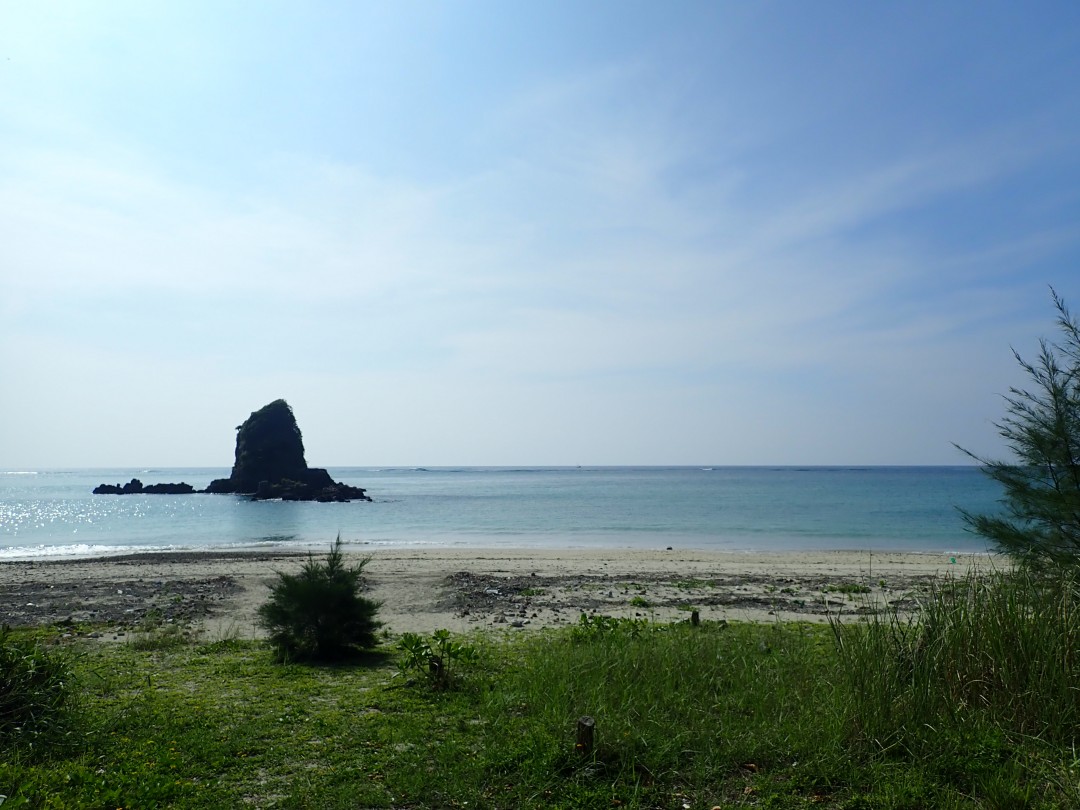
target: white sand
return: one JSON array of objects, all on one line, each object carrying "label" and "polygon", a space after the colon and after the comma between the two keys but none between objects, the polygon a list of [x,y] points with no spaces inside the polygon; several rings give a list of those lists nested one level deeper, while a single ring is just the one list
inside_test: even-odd
[{"label": "white sand", "polygon": [[[987,556],[857,552],[763,553],[728,553],[687,550],[658,551],[610,548],[588,550],[395,548],[372,551],[366,570],[368,595],[383,602],[380,617],[392,633],[429,631],[443,627],[459,632],[481,629],[527,630],[576,622],[582,611],[668,621],[688,617],[687,608],[697,608],[703,620],[824,620],[827,611],[851,614],[888,602],[911,606],[911,597],[925,591],[936,577],[986,570],[1005,563]],[[0,562],[0,621],[27,624],[57,621],[69,616],[78,621],[125,614],[137,620],[152,603],[168,610],[186,600],[198,607],[189,619],[200,626],[203,637],[257,636],[256,610],[267,598],[278,571],[298,571],[307,556],[210,552],[138,555],[90,560]],[[852,585],[870,587],[871,593],[852,596],[843,592]],[[159,596],[187,588],[186,595]]]}]

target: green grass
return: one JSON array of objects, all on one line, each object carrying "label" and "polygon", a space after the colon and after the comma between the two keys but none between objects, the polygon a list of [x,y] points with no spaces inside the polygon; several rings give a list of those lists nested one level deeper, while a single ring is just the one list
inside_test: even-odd
[{"label": "green grass", "polygon": [[697,590],[711,587],[711,583],[709,581],[702,579],[689,579],[685,580],[681,580],[675,583],[675,587],[685,590]]},{"label": "green grass", "polygon": [[953,737],[979,751],[989,746],[990,757],[1008,757],[1018,749],[1072,748],[1080,736],[1080,572],[1065,571],[1049,579],[1021,571],[939,582],[933,588],[917,620],[888,614],[873,617],[864,625],[836,626],[837,649],[855,702],[859,736],[873,746],[917,756],[946,752]]},{"label": "green grass", "polygon": [[[655,624],[645,620],[586,616],[574,627],[525,635],[465,637],[476,654],[458,668],[452,688],[433,688],[430,679],[399,673],[393,644],[345,667],[278,664],[265,643],[227,639],[203,643],[128,644],[83,643],[62,650],[80,696],[64,717],[65,745],[15,744],[0,759],[0,791],[8,807],[497,808],[845,808],[996,808],[1080,806],[1080,699],[1080,636],[1075,583],[1003,577],[945,583],[933,591],[918,623],[887,616],[856,625]],[[575,748],[575,722],[586,714],[596,720],[596,748],[586,756]],[[52,639],[24,637],[53,651]]]},{"label": "green grass", "polygon": [[31,635],[12,633],[6,625],[0,628],[0,752],[10,747],[57,746],[64,738],[65,722],[70,716],[68,708],[74,697],[71,668],[67,659]]},{"label": "green grass", "polygon": [[822,590],[823,593],[838,593],[850,595],[859,594],[865,594],[870,593],[872,589],[867,585],[851,583],[841,583],[841,584],[825,586]]},{"label": "green grass", "polygon": [[147,651],[172,649],[184,646],[191,642],[190,633],[178,624],[163,622],[159,615],[149,614],[139,625],[129,638],[128,643],[138,650]]}]

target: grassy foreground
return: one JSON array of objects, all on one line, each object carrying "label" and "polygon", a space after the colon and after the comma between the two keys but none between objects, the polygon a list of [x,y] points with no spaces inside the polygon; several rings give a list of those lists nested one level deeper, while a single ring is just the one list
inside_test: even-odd
[{"label": "grassy foreground", "polygon": [[[187,642],[177,634],[155,633],[128,645],[84,644],[62,651],[78,689],[74,704],[48,735],[7,741],[0,757],[0,793],[9,807],[74,808],[234,807],[329,808],[785,808],[1080,807],[1079,713],[1080,653],[1075,591],[1002,577],[996,582],[967,581],[944,585],[917,624],[889,616],[865,626],[677,624],[592,619],[571,629],[528,635],[473,637],[476,659],[457,668],[448,688],[398,671],[392,645],[354,666],[316,667],[275,663],[268,645],[247,641]],[[595,748],[586,754],[575,746],[576,720],[585,714],[596,719]],[[1032,599],[1046,599],[1049,613],[1033,614]],[[1031,628],[1059,628],[1035,638]],[[1011,610],[1014,626],[994,610]],[[976,638],[975,625],[993,637]]]}]

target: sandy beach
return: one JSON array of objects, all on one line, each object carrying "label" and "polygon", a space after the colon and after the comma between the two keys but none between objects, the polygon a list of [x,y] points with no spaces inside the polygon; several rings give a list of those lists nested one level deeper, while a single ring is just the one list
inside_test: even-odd
[{"label": "sandy beach", "polygon": [[[362,554],[350,551],[350,558],[371,557],[366,569],[367,594],[384,603],[379,615],[391,633],[427,632],[444,627],[457,632],[496,628],[519,632],[577,622],[582,612],[670,621],[684,619],[696,608],[703,620],[756,621],[793,620],[824,621],[830,612],[855,616],[893,605],[910,611],[935,578],[991,568],[996,561],[985,556],[852,552],[764,554],[669,550],[648,551],[611,548],[587,550],[395,548]],[[178,552],[55,561],[7,561],[0,563],[0,621],[17,627],[63,623],[103,639],[124,639],[149,619],[180,624],[204,638],[259,636],[255,611],[266,599],[278,572],[296,571],[307,558],[307,553],[225,552]]]}]

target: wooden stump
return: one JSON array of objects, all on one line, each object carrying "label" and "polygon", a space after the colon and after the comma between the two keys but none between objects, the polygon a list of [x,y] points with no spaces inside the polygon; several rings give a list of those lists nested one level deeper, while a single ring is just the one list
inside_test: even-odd
[{"label": "wooden stump", "polygon": [[576,750],[583,756],[590,756],[594,748],[595,726],[595,720],[590,716],[581,716],[577,722],[577,735]]},{"label": "wooden stump", "polygon": [[700,622],[700,616],[698,610],[693,610],[691,613],[690,622],[694,627],[699,626]]}]

